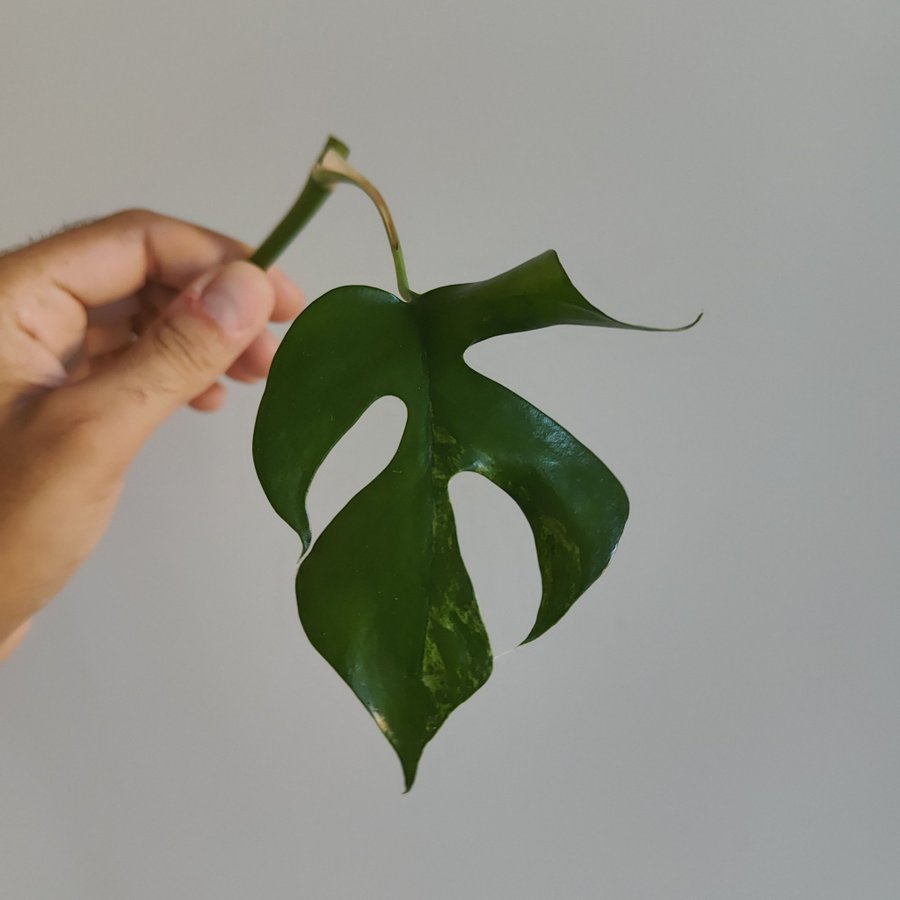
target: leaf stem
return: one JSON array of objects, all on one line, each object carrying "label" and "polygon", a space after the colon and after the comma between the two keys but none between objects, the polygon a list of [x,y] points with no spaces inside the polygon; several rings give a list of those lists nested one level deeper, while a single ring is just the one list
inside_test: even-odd
[{"label": "leaf stem", "polygon": [[350,149],[335,137],[330,136],[317,161],[311,169],[307,182],[296,202],[254,253],[250,261],[263,268],[268,268],[298,234],[333,191],[335,184],[342,182],[354,184],[365,192],[373,202],[381,215],[390,245],[395,267],[399,294],[406,301],[411,301],[414,296],[409,286],[404,259],[395,224],[389,209],[382,195],[368,179],[346,162]]},{"label": "leaf stem", "polygon": [[[250,260],[261,268],[268,269],[309,221],[330,195],[331,188],[322,184],[310,177],[296,201],[282,219],[260,245]],[[330,151],[344,157],[349,154],[349,148],[337,138],[330,136],[317,161],[317,166]]]}]

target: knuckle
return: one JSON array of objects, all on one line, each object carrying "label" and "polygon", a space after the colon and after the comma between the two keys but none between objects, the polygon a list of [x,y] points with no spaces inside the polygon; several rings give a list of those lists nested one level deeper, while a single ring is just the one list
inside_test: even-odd
[{"label": "knuckle", "polygon": [[189,333],[181,317],[162,318],[152,332],[151,339],[156,353],[170,368],[180,375],[186,375],[196,371],[209,369],[213,362],[214,352],[208,340],[199,339],[197,335]]},{"label": "knuckle", "polygon": [[125,225],[142,225],[155,218],[157,215],[148,209],[140,207],[131,207],[119,211],[113,214],[110,218]]}]

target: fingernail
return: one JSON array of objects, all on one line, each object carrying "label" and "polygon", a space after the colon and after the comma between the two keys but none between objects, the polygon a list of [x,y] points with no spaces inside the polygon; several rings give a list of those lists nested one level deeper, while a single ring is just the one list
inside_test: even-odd
[{"label": "fingernail", "polygon": [[234,271],[227,267],[216,274],[201,292],[201,306],[204,312],[214,320],[227,334],[241,334],[252,324],[254,318],[249,297],[241,289],[241,280]]}]

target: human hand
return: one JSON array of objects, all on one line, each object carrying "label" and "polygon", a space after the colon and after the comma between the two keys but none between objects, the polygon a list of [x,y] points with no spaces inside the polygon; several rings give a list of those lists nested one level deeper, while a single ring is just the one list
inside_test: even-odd
[{"label": "human hand", "polygon": [[186,403],[200,410],[216,410],[224,400],[226,388],[216,380],[224,373],[239,381],[255,381],[266,375],[277,344],[265,323],[293,319],[303,306],[302,294],[278,268],[264,272],[247,261],[253,249],[241,242],[188,223],[144,210],[129,210],[89,223],[0,256],[0,658],[9,653],[22,637],[32,615],[53,598],[97,544],[115,507],[126,468],[148,436],[174,410]]}]

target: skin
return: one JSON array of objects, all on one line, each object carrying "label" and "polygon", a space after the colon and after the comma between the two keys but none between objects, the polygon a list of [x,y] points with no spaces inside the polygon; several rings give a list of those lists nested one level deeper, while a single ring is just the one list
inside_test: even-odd
[{"label": "skin", "polygon": [[7,657],[23,638],[33,615],[48,604],[96,546],[109,523],[129,464],[147,438],[168,416],[185,403],[202,412],[219,409],[227,396],[221,375],[247,383],[266,377],[277,343],[266,327],[269,321],[290,321],[301,311],[304,296],[276,266],[264,272],[247,261],[253,249],[242,242],[189,223],[144,210],[128,210],[74,228],[0,256],[0,659]]}]

